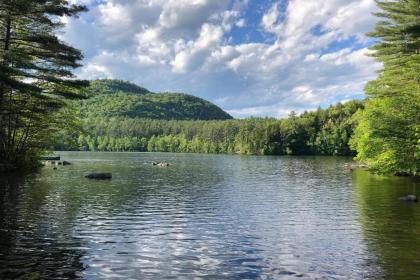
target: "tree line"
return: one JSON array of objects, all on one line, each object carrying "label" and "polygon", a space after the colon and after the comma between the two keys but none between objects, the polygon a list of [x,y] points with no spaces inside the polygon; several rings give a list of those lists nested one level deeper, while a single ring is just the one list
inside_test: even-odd
[{"label": "tree line", "polygon": [[355,151],[350,148],[349,141],[355,127],[355,123],[352,117],[357,111],[363,108],[363,101],[351,101],[344,104],[339,103],[326,109],[319,108],[315,111],[306,112],[298,116],[292,112],[287,119],[259,118],[253,118],[240,120],[200,121],[161,120],[123,117],[114,117],[106,118],[102,117],[88,118],[84,119],[84,129],[90,133],[74,133],[69,136],[63,135],[64,142],[54,147],[58,149],[85,150],[96,151],[124,151],[157,152],[215,153],[257,155],[354,155]]}]

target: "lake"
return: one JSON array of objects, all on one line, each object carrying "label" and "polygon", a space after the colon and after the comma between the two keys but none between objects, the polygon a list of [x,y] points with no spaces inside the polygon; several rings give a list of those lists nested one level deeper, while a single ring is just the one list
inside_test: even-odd
[{"label": "lake", "polygon": [[[413,193],[420,196],[420,182],[413,179],[375,176],[361,170],[350,172],[347,165],[352,159],[335,157],[273,157],[148,153],[89,153],[61,152],[62,159],[72,162],[72,166],[46,167],[37,175],[0,177],[0,279],[277,279],[420,279],[420,204],[399,202],[398,197]],[[113,179],[108,181],[92,181],[83,177],[91,171],[113,172]],[[154,160],[164,160],[173,164],[168,168],[161,168],[150,165]]]}]

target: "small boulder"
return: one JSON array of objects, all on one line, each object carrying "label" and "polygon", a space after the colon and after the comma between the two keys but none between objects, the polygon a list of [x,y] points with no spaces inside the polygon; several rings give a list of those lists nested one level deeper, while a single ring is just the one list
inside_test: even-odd
[{"label": "small boulder", "polygon": [[407,202],[418,202],[418,198],[414,195],[406,195],[408,196],[400,197],[399,200]]},{"label": "small boulder", "polygon": [[152,165],[155,166],[162,167],[166,167],[170,166],[170,164],[166,162],[154,161],[156,162],[152,162]]},{"label": "small boulder", "polygon": [[112,178],[112,174],[110,173],[91,173],[85,176],[85,177],[89,179],[103,180],[110,179]]},{"label": "small boulder", "polygon": [[63,161],[62,164],[65,165],[71,165],[71,163],[67,161]]}]

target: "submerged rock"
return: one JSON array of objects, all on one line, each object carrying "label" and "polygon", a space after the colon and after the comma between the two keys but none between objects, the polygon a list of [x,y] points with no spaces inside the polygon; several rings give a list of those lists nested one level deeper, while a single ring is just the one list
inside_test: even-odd
[{"label": "submerged rock", "polygon": [[347,167],[349,171],[353,171],[357,169],[368,169],[368,166],[366,164],[358,163],[352,163],[350,164],[346,164],[345,166]]},{"label": "submerged rock", "polygon": [[399,200],[409,202],[418,202],[418,198],[414,195],[406,195],[408,196],[400,197]]},{"label": "submerged rock", "polygon": [[47,161],[54,161],[58,160],[58,161],[60,160],[60,156],[47,156],[45,157],[40,157],[40,160]]},{"label": "submerged rock", "polygon": [[63,161],[62,164],[65,165],[71,165],[71,163],[67,161]]},{"label": "submerged rock", "polygon": [[91,173],[85,176],[85,177],[89,179],[94,179],[101,180],[110,179],[112,178],[112,174],[110,173]]}]

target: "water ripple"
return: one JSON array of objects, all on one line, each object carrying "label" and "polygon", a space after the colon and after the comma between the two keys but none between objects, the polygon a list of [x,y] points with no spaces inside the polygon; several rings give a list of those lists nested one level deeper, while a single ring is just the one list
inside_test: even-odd
[{"label": "water ripple", "polygon": [[[358,172],[352,174],[344,167],[348,160],[339,158],[255,157],[167,154],[64,153],[64,157],[74,164],[56,171],[46,168],[40,176],[21,179],[3,178],[0,182],[3,187],[0,198],[0,279],[9,279],[261,279],[415,279],[419,275],[420,253],[415,248],[420,248],[420,211],[418,205],[401,205],[396,198],[407,189],[419,191],[419,182],[381,178]],[[113,179],[109,181],[89,181],[82,176],[90,171],[113,172]],[[155,168],[148,163],[157,159],[172,162],[171,168]]]}]

